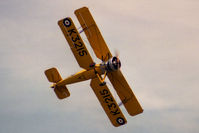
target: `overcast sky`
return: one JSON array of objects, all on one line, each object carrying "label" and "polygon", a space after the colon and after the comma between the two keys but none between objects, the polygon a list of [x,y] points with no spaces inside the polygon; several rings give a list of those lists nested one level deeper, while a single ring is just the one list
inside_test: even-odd
[{"label": "overcast sky", "polygon": [[[0,0],[0,59],[1,63],[0,68],[0,133],[53,133],[57,132],[62,133],[102,133],[127,133],[131,132],[136,133],[199,133],[199,103],[198,105],[199,82],[199,1],[195,0],[125,0],[121,1],[115,0],[55,0]],[[56,22],[65,17],[70,16],[74,21],[77,27],[81,27],[80,26],[74,14],[74,10],[82,7],[87,6],[91,12],[111,52],[119,51],[122,64],[121,69],[144,110],[142,114],[132,117],[128,115],[123,106],[121,108],[128,121],[126,125],[116,128],[112,125],[104,112],[90,86],[90,81],[88,81],[67,86],[71,94],[70,97],[61,101],[57,99],[44,74],[44,70],[55,66],[59,71],[63,78],[81,70],[72,54],[66,41]],[[96,62],[100,63],[96,58],[83,33],[81,34],[86,44],[88,49]],[[115,97],[118,104],[120,101],[108,80],[107,80],[110,89]]]}]

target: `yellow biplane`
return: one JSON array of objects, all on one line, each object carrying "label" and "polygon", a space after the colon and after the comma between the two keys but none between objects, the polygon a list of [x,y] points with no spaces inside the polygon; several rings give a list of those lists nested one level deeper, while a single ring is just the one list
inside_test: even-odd
[{"label": "yellow biplane", "polygon": [[84,43],[81,38],[79,33],[72,20],[70,16],[57,22],[62,31],[76,59],[79,65],[83,70],[65,79],[62,79],[56,68],[51,68],[45,71],[45,74],[50,82],[54,84],[50,87],[53,88],[56,94],[59,99],[63,99],[70,96],[70,94],[66,86],[66,85],[83,81],[91,79],[90,85],[97,97],[108,117],[113,125],[117,127],[125,124],[127,121],[107,86],[105,80],[107,75],[109,79],[121,100],[128,113],[132,116],[136,115],[143,112],[143,110],[131,89],[120,70],[121,64],[120,59],[116,56],[112,56],[112,55],[107,46],[96,24],[87,7],[83,7],[75,11],[75,14],[79,21],[83,30],[81,31],[85,32],[87,38],[96,56],[103,62],[99,64],[96,64],[91,57]]}]

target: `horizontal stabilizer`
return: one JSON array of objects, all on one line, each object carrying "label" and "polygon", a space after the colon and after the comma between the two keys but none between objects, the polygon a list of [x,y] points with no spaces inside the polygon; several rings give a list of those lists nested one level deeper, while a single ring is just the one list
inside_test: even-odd
[{"label": "horizontal stabilizer", "polygon": [[57,83],[58,82],[61,80],[62,80],[62,79],[59,73],[56,68],[51,68],[47,70],[46,69],[45,74],[49,82]]},{"label": "horizontal stabilizer", "polygon": [[54,90],[54,91],[59,99],[63,99],[70,96],[70,94],[67,88],[65,87],[67,86],[56,86]]}]

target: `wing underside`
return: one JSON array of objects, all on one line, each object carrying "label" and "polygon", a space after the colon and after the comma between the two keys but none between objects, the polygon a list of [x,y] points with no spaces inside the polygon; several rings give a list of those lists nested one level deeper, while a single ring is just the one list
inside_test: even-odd
[{"label": "wing underside", "polygon": [[132,116],[136,115],[143,112],[143,110],[137,99],[131,89],[124,77],[120,70],[116,71],[114,71],[107,74],[109,79],[117,93],[121,100],[128,113]]},{"label": "wing underside", "polygon": [[102,106],[108,117],[113,125],[117,127],[122,125],[126,123],[127,122],[124,116],[116,102],[107,86],[106,85],[100,86],[100,82],[101,83],[99,79],[97,78],[95,78],[91,80],[91,84],[90,85],[97,97]]},{"label": "wing underside", "polygon": [[99,29],[98,28],[90,12],[86,6],[75,11],[75,14],[79,21],[87,37],[87,38],[97,57],[98,58],[104,61],[106,61],[110,58],[112,57],[112,56],[102,36]]},{"label": "wing underside", "polygon": [[81,67],[88,70],[89,68],[90,70],[90,66],[93,62],[93,61],[84,43],[81,38],[81,37],[78,32],[71,18],[68,17],[68,18],[63,19],[59,21],[58,20],[58,25],[59,25],[66,39],[67,40],[70,47],[77,61],[80,66]]}]

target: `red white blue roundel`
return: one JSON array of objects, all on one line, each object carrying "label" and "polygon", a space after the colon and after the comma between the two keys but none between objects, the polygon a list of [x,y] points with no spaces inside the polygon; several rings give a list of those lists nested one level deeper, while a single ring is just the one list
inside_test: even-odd
[{"label": "red white blue roundel", "polygon": [[67,27],[68,27],[72,24],[71,23],[70,19],[66,18],[63,20],[63,24]]},{"label": "red white blue roundel", "polygon": [[116,121],[117,121],[117,123],[121,125],[125,124],[125,120],[123,118],[119,117],[118,117]]}]

